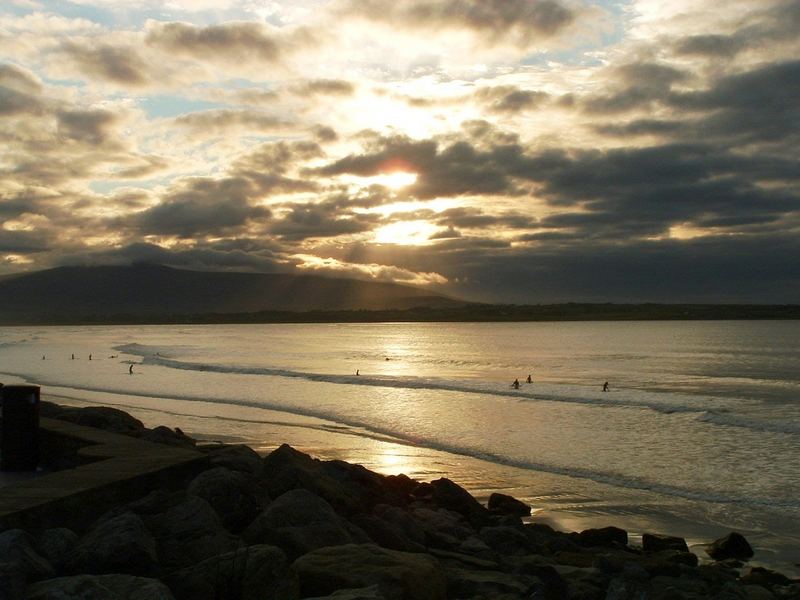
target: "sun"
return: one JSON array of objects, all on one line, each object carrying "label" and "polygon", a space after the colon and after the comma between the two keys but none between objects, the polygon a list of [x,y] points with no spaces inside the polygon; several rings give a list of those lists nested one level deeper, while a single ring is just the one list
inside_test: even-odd
[{"label": "sun", "polygon": [[375,183],[393,189],[399,189],[414,184],[418,177],[416,173],[401,171],[394,171],[396,172],[384,173],[369,178]]},{"label": "sun", "polygon": [[374,232],[376,243],[404,245],[422,245],[430,243],[430,238],[439,228],[427,221],[422,220],[398,222],[378,228]]}]

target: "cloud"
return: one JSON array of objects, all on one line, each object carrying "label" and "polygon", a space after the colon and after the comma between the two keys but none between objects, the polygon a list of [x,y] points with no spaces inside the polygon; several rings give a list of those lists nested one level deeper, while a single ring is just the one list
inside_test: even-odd
[{"label": "cloud", "polygon": [[140,87],[148,84],[151,80],[151,69],[143,58],[139,55],[138,51],[128,46],[116,46],[105,43],[98,43],[94,45],[88,42],[79,42],[67,41],[62,44],[61,50],[74,64],[79,74],[83,77],[89,76],[125,86]]},{"label": "cloud", "polygon": [[174,124],[189,129],[195,134],[207,137],[220,135],[234,129],[241,129],[251,132],[272,132],[290,129],[295,124],[280,117],[259,111],[236,109],[213,109],[215,110],[200,111],[182,115],[174,119]]},{"label": "cloud", "polygon": [[341,3],[339,12],[395,27],[399,25],[429,31],[451,30],[472,32],[482,45],[489,47],[511,44],[521,48],[528,48],[536,43],[559,34],[577,19],[577,12],[565,4],[552,0],[407,0],[403,2],[394,2],[390,0],[349,0]]},{"label": "cloud", "polygon": [[550,97],[548,94],[543,92],[531,90],[526,90],[520,89],[514,86],[496,86],[479,89],[475,94],[475,98],[486,106],[491,112],[500,113],[518,113],[528,109],[535,108]]},{"label": "cloud", "polygon": [[108,141],[112,131],[119,121],[119,116],[111,111],[99,109],[97,110],[76,110],[60,111],[56,113],[59,137],[65,138],[94,145],[98,145]]},{"label": "cloud", "polygon": [[317,80],[312,80],[290,87],[292,93],[299,96],[316,95],[345,96],[352,96],[356,88],[353,83],[344,80],[328,79],[319,79]]}]

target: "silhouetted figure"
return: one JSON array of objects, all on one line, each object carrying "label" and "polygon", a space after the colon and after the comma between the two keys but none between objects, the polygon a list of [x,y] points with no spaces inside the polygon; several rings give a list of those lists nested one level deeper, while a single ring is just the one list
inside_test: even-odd
[{"label": "silhouetted figure", "polygon": [[518,379],[515,379],[513,383],[512,382],[512,387],[515,389],[519,389],[520,385]]},{"label": "silhouetted figure", "polygon": [[604,392],[608,392],[609,390],[609,384],[607,380],[603,385],[602,391]]},{"label": "silhouetted figure", "polygon": [[45,355],[42,355],[42,360],[45,360]]},{"label": "silhouetted figure", "polygon": [[75,356],[73,352],[71,355],[71,360],[74,360],[75,358]]},{"label": "silhouetted figure", "polygon": [[91,361],[92,359],[92,354],[89,354],[88,359],[89,360]]},{"label": "silhouetted figure", "polygon": [[129,367],[129,374],[133,374],[133,365],[132,363]]},{"label": "silhouetted figure", "polygon": [[357,368],[356,372],[356,376],[359,376],[360,374],[359,370]]},{"label": "silhouetted figure", "polygon": [[532,380],[531,375],[530,373],[527,377],[527,378],[526,382],[528,383],[532,383]]}]

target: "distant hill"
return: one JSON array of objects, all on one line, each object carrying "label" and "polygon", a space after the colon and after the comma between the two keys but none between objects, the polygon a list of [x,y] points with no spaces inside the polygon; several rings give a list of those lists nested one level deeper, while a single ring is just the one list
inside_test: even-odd
[{"label": "distant hill", "polygon": [[129,266],[63,267],[0,278],[0,322],[5,323],[59,323],[109,320],[116,321],[150,316],[245,313],[264,311],[308,311],[403,310],[416,307],[442,308],[460,306],[464,302],[416,288],[397,284],[306,275],[188,271],[157,265],[142,264]]}]

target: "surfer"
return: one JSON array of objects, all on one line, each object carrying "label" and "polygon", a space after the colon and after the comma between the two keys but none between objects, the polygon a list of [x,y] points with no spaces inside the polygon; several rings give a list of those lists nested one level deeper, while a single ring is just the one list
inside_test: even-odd
[{"label": "surfer", "polygon": [[603,385],[602,390],[604,392],[608,392],[609,390],[609,384],[607,380]]},{"label": "surfer", "polygon": [[360,374],[359,370],[357,368],[356,375],[357,376],[361,375]]},{"label": "surfer", "polygon": [[520,385],[518,379],[515,379],[513,383],[512,382],[512,387],[515,389],[519,389]]},{"label": "surfer", "polygon": [[528,383],[532,383],[532,381],[531,374],[528,374],[526,382]]},{"label": "surfer", "polygon": [[73,352],[71,355],[71,360],[74,360],[75,358],[75,356]]},{"label": "surfer", "polygon": [[88,359],[89,360],[91,361],[92,359],[92,354],[89,354]]},{"label": "surfer", "polygon": [[133,374],[133,364],[130,364],[129,369],[129,374]]}]

